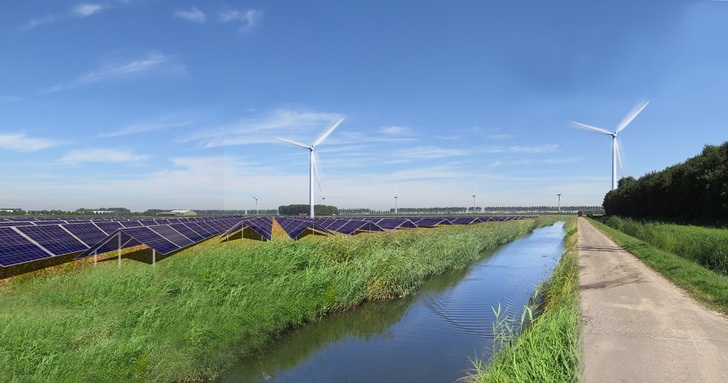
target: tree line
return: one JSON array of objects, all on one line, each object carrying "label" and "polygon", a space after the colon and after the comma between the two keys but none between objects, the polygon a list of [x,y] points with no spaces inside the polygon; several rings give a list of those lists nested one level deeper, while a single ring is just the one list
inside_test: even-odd
[{"label": "tree line", "polygon": [[[278,213],[281,215],[308,215],[310,212],[310,208],[308,204],[292,204],[290,205],[282,205],[278,207]],[[339,214],[338,208],[336,206],[332,206],[326,205],[318,204],[314,206],[314,214],[317,216],[330,216]]]},{"label": "tree line", "polygon": [[719,225],[728,225],[728,141],[719,146],[706,145],[701,154],[691,158],[682,163],[668,167],[662,171],[649,173],[637,179],[630,177],[621,179],[618,184],[618,188],[607,193],[603,204],[606,214],[626,217],[656,219],[680,222]]}]

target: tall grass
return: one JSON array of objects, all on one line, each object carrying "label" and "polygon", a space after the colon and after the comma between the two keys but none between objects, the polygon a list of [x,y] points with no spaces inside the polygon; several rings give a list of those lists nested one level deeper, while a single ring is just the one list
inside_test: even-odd
[{"label": "tall grass", "polygon": [[0,287],[0,382],[104,382],[137,381],[151,382],[200,381],[218,376],[240,358],[266,346],[280,334],[332,311],[345,310],[366,300],[392,298],[411,294],[429,277],[449,269],[463,267],[482,257],[483,252],[508,242],[545,223],[529,220],[430,229],[323,238],[311,237],[298,241],[204,243],[157,263],[156,267],[126,259],[120,269],[114,262],[100,262],[98,267],[82,267],[15,280]]},{"label": "tall grass", "polygon": [[665,251],[682,257],[697,263],[712,270],[728,276],[728,230],[695,226],[670,224],[655,222],[647,222],[611,216],[603,222],[609,226],[648,243]]},{"label": "tall grass", "polygon": [[[494,330],[495,336],[495,347],[500,350],[488,361],[474,361],[475,372],[465,380],[475,382],[578,382],[580,378],[579,358],[580,354],[580,325],[578,267],[578,252],[576,248],[576,219],[572,217],[567,220],[566,251],[540,294],[542,300],[535,309],[527,308],[521,318],[521,324],[528,323],[527,328],[520,333],[513,327],[519,325],[511,320],[505,319],[499,322]],[[534,318],[530,317],[532,310],[541,313]]]}]

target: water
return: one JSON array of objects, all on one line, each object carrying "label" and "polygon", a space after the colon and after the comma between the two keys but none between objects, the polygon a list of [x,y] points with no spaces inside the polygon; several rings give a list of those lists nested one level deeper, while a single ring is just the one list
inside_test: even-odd
[{"label": "water", "polygon": [[244,360],[217,382],[402,382],[406,381],[429,382],[453,382],[468,374],[474,359],[488,360],[493,347],[492,324],[495,318],[493,308],[501,307],[519,320],[524,306],[532,295],[537,285],[548,277],[563,253],[563,222],[553,226],[537,229],[531,234],[502,247],[468,269],[451,271],[430,280],[415,295],[398,300],[368,303],[347,312],[331,315],[285,335],[272,346],[259,354]]}]

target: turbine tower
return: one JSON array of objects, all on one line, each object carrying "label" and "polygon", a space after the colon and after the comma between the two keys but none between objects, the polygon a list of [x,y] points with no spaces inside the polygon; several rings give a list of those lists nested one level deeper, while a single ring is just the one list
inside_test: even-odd
[{"label": "turbine tower", "polygon": [[612,137],[612,190],[617,189],[617,161],[619,161],[623,174],[623,169],[617,141],[617,136],[649,103],[649,101],[644,101],[629,113],[616,127],[615,131],[611,132],[601,128],[588,125],[572,121],[571,122],[574,126],[602,134],[608,135]]},{"label": "turbine tower", "polygon": [[256,215],[259,215],[258,202],[258,198],[257,198],[252,195],[249,196],[255,200],[256,211]]},{"label": "turbine tower", "polygon": [[395,214],[398,214],[398,197],[399,199],[398,193],[398,189],[394,197],[395,203]]},{"label": "turbine tower", "polygon": [[477,199],[477,195],[476,190],[474,187],[474,192],[472,196],[473,198],[473,212],[474,214],[476,213]]},{"label": "turbine tower", "polygon": [[557,196],[558,198],[557,211],[560,212],[560,199],[562,194],[560,193],[558,193]]},{"label": "turbine tower", "polygon": [[310,214],[310,218],[314,218],[314,171],[318,176],[318,172],[316,166],[314,151],[316,146],[322,143],[339,125],[344,119],[342,118],[321,135],[313,144],[309,145],[302,144],[294,141],[278,137],[274,137],[277,139],[295,146],[309,150],[309,163],[310,167],[309,176],[309,196]]}]

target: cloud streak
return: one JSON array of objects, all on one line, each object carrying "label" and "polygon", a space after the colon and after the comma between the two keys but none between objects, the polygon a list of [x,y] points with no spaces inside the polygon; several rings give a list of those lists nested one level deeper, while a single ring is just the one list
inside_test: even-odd
[{"label": "cloud streak", "polygon": [[102,11],[105,7],[104,5],[96,3],[84,3],[76,5],[74,8],[73,6],[71,13],[76,16],[82,18],[90,16]]},{"label": "cloud streak", "polygon": [[263,16],[262,12],[253,9],[249,9],[244,11],[233,9],[226,9],[218,13],[218,21],[224,23],[241,23],[241,31],[246,31],[255,28],[259,23]]},{"label": "cloud streak", "polygon": [[24,134],[17,133],[13,134],[0,134],[0,149],[4,149],[23,152],[32,152],[52,147],[58,145],[55,142],[47,139],[26,137]]},{"label": "cloud streak", "polygon": [[39,93],[40,94],[47,94],[86,86],[101,83],[129,78],[153,72],[178,73],[184,73],[185,67],[174,63],[173,57],[164,54],[154,53],[140,59],[105,66],[87,73],[67,82],[57,84]]},{"label": "cloud streak", "polygon": [[203,23],[207,20],[207,16],[204,12],[197,8],[194,7],[188,10],[178,10],[174,13],[174,17],[184,19],[196,23]]},{"label": "cloud streak", "polygon": [[73,150],[60,159],[58,162],[70,164],[87,163],[91,162],[96,163],[130,163],[143,162],[151,157],[147,155],[141,155],[130,151],[126,151],[111,149],[97,148],[99,149],[87,150]]},{"label": "cloud streak", "polygon": [[150,132],[167,129],[180,128],[190,126],[198,122],[197,120],[190,120],[178,119],[168,116],[166,116],[153,121],[134,123],[115,131],[99,134],[98,137],[117,137]]}]

